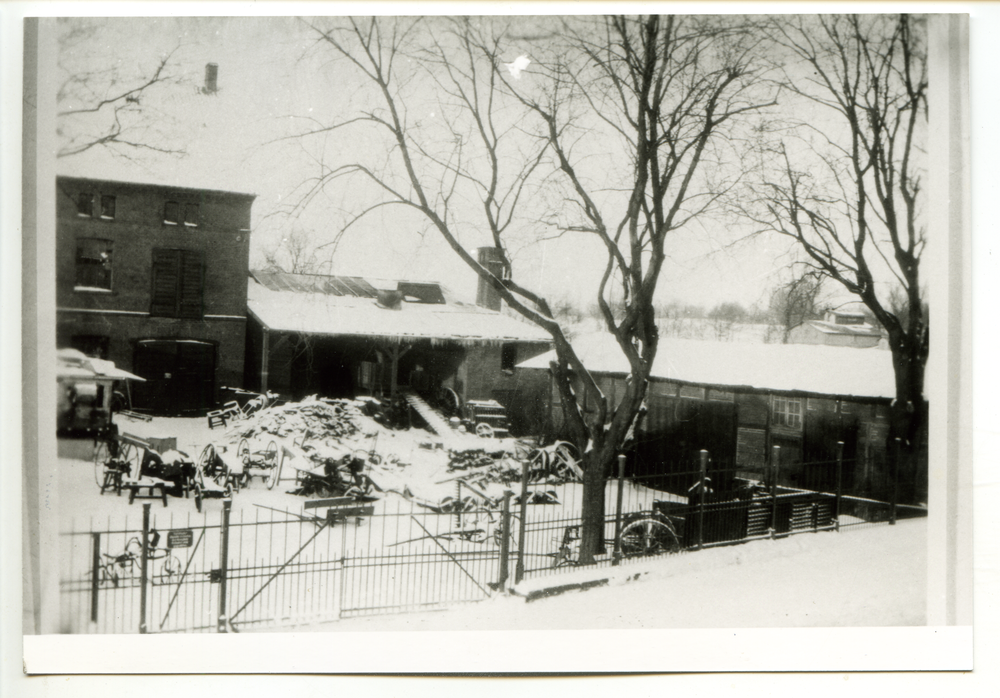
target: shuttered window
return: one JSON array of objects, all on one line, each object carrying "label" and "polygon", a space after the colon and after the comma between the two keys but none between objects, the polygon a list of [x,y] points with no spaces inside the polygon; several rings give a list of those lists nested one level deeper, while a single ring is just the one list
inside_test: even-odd
[{"label": "shuttered window", "polygon": [[171,249],[154,249],[152,264],[152,293],[150,314],[154,316],[199,319],[203,317],[204,258],[202,253],[198,251]]}]

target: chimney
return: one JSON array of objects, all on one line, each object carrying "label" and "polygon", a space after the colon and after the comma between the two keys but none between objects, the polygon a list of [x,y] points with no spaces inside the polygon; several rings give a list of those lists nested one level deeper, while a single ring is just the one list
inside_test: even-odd
[{"label": "chimney", "polygon": [[392,310],[400,310],[403,296],[402,292],[395,290],[378,290],[376,304],[382,308]]},{"label": "chimney", "polygon": [[218,90],[217,84],[218,68],[218,64],[214,63],[207,63],[205,71],[205,84],[203,90],[204,94],[215,94]]},{"label": "chimney", "polygon": [[[477,250],[479,263],[499,279],[507,279],[506,266],[501,256],[501,251],[494,247],[482,247]],[[497,311],[501,310],[502,300],[499,294],[488,281],[479,277],[476,304],[484,308]]]}]

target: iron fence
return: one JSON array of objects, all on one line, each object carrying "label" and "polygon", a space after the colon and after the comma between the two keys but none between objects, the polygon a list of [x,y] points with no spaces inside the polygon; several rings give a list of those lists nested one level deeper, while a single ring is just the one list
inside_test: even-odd
[{"label": "iron fence", "polygon": [[[806,464],[798,472],[816,474],[814,481],[802,476],[790,487],[773,463],[756,473],[713,462],[704,451],[698,462],[666,464],[660,474],[625,478],[623,461],[616,476],[604,481],[602,539],[593,560],[581,557],[583,486],[577,482],[554,484],[529,480],[528,466],[499,503],[454,498],[451,510],[390,497],[368,506],[342,509],[311,499],[301,514],[258,507],[251,518],[242,509],[233,516],[228,501],[217,520],[206,515],[179,517],[144,506],[142,520],[62,534],[67,554],[61,556],[61,619],[63,632],[222,632],[261,627],[285,627],[355,616],[436,608],[449,604],[484,600],[519,581],[579,569],[582,564],[603,567],[632,564],[655,555],[669,555],[753,540],[894,523],[899,518],[926,515],[926,508],[844,494],[840,486],[845,460]],[[809,481],[822,485],[812,490],[801,486]]]}]

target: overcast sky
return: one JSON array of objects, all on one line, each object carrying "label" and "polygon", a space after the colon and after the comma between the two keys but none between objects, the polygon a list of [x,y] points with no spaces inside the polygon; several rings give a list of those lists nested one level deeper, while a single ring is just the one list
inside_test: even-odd
[{"label": "overcast sky", "polygon": [[[325,119],[363,107],[367,97],[355,75],[314,42],[304,24],[291,18],[162,18],[102,19],[93,35],[58,57],[63,69],[90,70],[111,66],[125,75],[151,71],[161,56],[175,50],[172,63],[181,83],[151,93],[143,104],[165,140],[188,151],[185,157],[140,154],[130,161],[99,148],[57,162],[58,173],[250,192],[258,195],[253,207],[252,266],[260,263],[260,252],[297,227],[317,243],[331,242],[360,202],[371,196],[353,183],[331,184],[295,219],[280,215],[281,207],[296,199],[319,165],[316,145],[280,138],[308,126],[307,116]],[[669,236],[666,251],[669,260],[660,279],[659,300],[678,300],[710,307],[722,301],[763,302],[791,258],[789,242],[763,239],[730,251],[722,248],[742,232],[722,220],[704,219]],[[394,206],[371,215],[344,235],[332,260],[332,273],[443,282],[466,298],[474,297],[475,277],[420,217]],[[515,274],[522,283],[554,298],[569,297],[583,307],[591,304],[604,257],[591,241],[563,239],[522,245],[514,251]],[[384,143],[359,130],[328,135],[324,157],[352,153],[377,154],[386,150]],[[218,93],[210,96],[198,92],[207,62],[219,64]],[[461,241],[468,247],[488,242],[482,230],[467,228]],[[525,31],[543,31],[551,23],[546,18],[524,18]],[[437,118],[432,103],[416,106],[428,112],[410,117]],[[516,58],[520,48],[512,45],[509,60]]]}]

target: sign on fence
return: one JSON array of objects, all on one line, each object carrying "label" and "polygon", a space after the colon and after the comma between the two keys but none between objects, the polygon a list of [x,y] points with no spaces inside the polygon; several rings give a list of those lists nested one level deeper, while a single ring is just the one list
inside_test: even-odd
[{"label": "sign on fence", "polygon": [[177,548],[188,548],[192,546],[193,542],[193,529],[177,529],[168,531],[167,540],[167,547],[172,549]]}]

